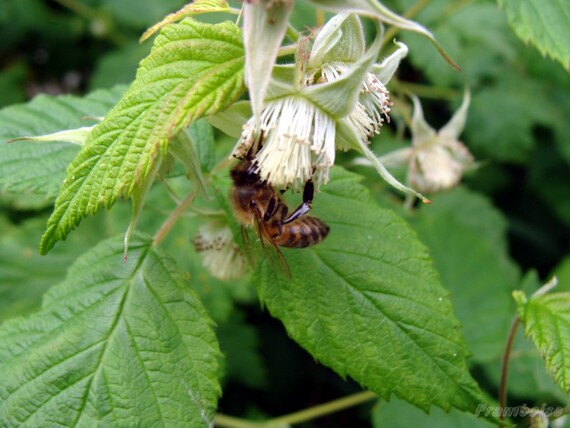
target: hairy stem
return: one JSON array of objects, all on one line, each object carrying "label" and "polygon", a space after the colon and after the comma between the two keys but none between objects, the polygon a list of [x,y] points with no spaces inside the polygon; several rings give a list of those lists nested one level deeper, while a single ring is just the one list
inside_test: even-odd
[{"label": "hairy stem", "polygon": [[371,400],[378,397],[375,393],[368,391],[364,391],[339,399],[286,415],[265,421],[255,422],[218,414],[214,420],[215,426],[226,428],[276,428],[296,424],[318,418]]},{"label": "hairy stem", "polygon": [[187,197],[178,204],[178,205],[162,225],[155,235],[153,239],[153,245],[157,247],[168,234],[172,228],[183,214],[186,208],[192,203],[198,192],[197,190],[193,190],[193,191],[189,193]]},{"label": "hairy stem", "polygon": [[518,316],[515,316],[511,325],[506,344],[502,360],[501,377],[499,389],[499,400],[500,412],[499,419],[504,420],[505,411],[506,405],[506,390],[508,370],[508,366],[510,358],[512,347],[519,323],[520,323]]}]

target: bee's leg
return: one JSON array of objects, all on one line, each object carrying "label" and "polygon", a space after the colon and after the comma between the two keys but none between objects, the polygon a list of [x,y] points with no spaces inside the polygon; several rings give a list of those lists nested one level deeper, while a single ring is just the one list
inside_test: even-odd
[{"label": "bee's leg", "polygon": [[282,206],[282,211],[280,214],[280,218],[282,219],[287,217],[287,207],[285,204],[279,203],[279,198],[275,195],[270,198],[266,210],[263,216],[263,221],[267,222],[269,219],[275,215],[277,210],[280,205]]},{"label": "bee's leg", "polygon": [[314,195],[314,186],[312,180],[308,180],[305,184],[303,194],[303,202],[287,219],[282,222],[282,224],[288,224],[301,217],[308,213],[311,209],[312,202]]}]

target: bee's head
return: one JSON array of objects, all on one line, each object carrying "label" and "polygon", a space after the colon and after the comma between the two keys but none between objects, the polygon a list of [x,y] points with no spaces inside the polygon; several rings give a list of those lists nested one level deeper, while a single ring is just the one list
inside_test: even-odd
[{"label": "bee's head", "polygon": [[243,160],[238,163],[231,171],[231,177],[236,185],[250,185],[258,182],[261,183],[262,181],[260,177],[256,171],[256,166],[252,161],[248,160]]}]

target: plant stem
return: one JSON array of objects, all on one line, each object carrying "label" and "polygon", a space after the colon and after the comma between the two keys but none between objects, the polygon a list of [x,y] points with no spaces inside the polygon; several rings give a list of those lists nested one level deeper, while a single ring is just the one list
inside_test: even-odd
[{"label": "plant stem", "polygon": [[197,190],[193,190],[193,191],[189,193],[187,197],[178,204],[178,205],[162,225],[155,235],[153,239],[153,245],[158,246],[167,235],[178,220],[182,215],[187,207],[192,203],[198,192]]},{"label": "plant stem", "polygon": [[518,316],[515,316],[511,325],[506,344],[502,360],[501,378],[500,382],[499,391],[499,402],[500,412],[499,419],[504,420],[505,411],[506,405],[506,388],[507,382],[508,368],[512,347],[519,323],[520,323]]},{"label": "plant stem", "polygon": [[436,87],[420,84],[400,81],[396,79],[390,80],[390,85],[396,90],[409,94],[411,93],[423,98],[427,98],[449,100],[456,100],[461,95],[460,91],[448,88]]},{"label": "plant stem", "polygon": [[323,9],[318,8],[316,11],[316,28],[324,26],[325,20],[325,14]]},{"label": "plant stem", "polygon": [[377,398],[376,394],[370,391],[364,391],[343,398],[286,415],[265,421],[255,422],[218,414],[214,420],[214,424],[219,427],[226,428],[276,428],[296,424],[314,419],[357,405],[373,399]]}]

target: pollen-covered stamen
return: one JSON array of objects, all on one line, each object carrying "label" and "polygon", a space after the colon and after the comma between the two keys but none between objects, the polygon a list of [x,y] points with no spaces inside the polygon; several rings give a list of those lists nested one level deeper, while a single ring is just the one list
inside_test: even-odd
[{"label": "pollen-covered stamen", "polygon": [[389,98],[389,92],[383,83],[372,73],[368,73],[367,77],[363,85],[365,95],[360,97],[367,114],[371,117],[373,122],[375,125],[374,133],[379,133],[384,120],[390,123],[390,119],[389,115],[391,107],[393,104]]},{"label": "pollen-covered stamen", "polygon": [[307,180],[313,179],[313,171],[318,170],[319,174],[314,179],[317,186],[328,181],[328,170],[334,162],[335,148],[335,123],[329,116],[301,97],[287,97],[268,104],[262,113],[260,126],[264,139],[255,159],[259,175],[277,188],[291,187],[295,190],[301,190]]},{"label": "pollen-covered stamen", "polygon": [[232,232],[228,226],[216,221],[212,221],[201,227],[197,235],[192,241],[196,250],[202,255],[202,261],[204,266],[210,273],[214,277],[224,280],[237,279],[244,275],[247,269],[247,262],[233,238]]},{"label": "pollen-covered stamen", "polygon": [[[362,141],[366,141],[372,136],[379,133],[384,121],[390,122],[389,114],[392,103],[389,98],[389,93],[384,84],[372,73],[367,73],[366,77],[361,87],[359,100],[351,114],[347,116],[347,120],[351,123]],[[332,81],[337,79],[350,70],[346,64],[338,63],[329,63],[324,65],[320,71],[322,75],[321,79],[325,81]]]}]

